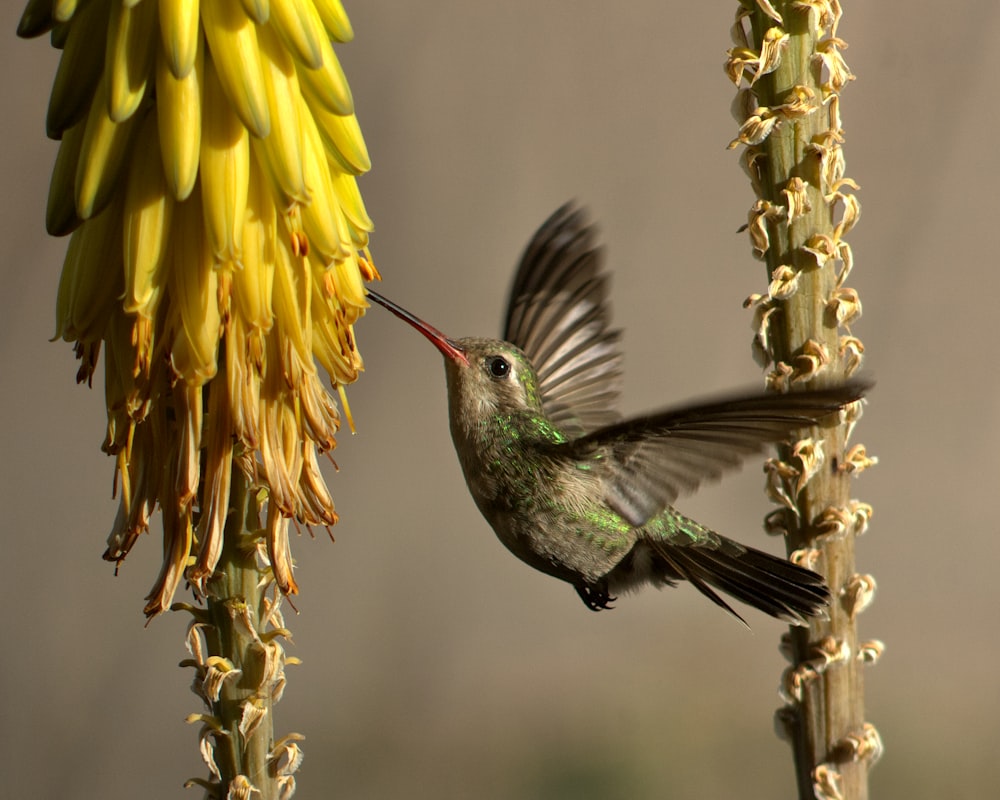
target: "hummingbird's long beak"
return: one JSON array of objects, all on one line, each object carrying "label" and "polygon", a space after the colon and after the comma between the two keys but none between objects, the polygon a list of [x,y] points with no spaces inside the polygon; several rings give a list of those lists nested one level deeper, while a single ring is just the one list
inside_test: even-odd
[{"label": "hummingbird's long beak", "polygon": [[367,293],[368,298],[376,302],[413,327],[426,337],[431,343],[435,345],[444,356],[454,361],[468,365],[469,361],[464,349],[455,341],[447,337],[435,328],[396,304],[368,288]]}]

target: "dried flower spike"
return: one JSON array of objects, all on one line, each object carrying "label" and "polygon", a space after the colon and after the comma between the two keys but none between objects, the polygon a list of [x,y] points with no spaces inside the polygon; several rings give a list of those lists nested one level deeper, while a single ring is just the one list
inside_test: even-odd
[{"label": "dried flower spike", "polygon": [[[733,106],[740,128],[728,147],[746,146],[742,161],[755,196],[748,223],[753,256],[765,262],[767,287],[758,286],[745,305],[753,308],[753,355],[769,372],[764,380],[773,391],[795,391],[799,385],[826,385],[843,381],[859,368],[865,347],[850,329],[863,310],[858,292],[845,284],[855,263],[847,237],[860,218],[856,183],[845,175],[840,93],[854,77],[842,56],[847,44],[836,34],[842,11],[839,0],[740,0],[725,70],[739,89]],[[789,705],[779,712],[780,730],[793,739],[799,799],[854,800],[867,797],[867,771],[872,759],[839,759],[829,749],[830,742],[851,741],[864,753],[880,749],[856,737],[864,724],[862,665],[876,661],[879,650],[874,644],[859,646],[857,616],[874,596],[874,579],[855,570],[854,541],[866,526],[870,508],[850,499],[850,476],[876,463],[861,445],[849,446],[849,439],[860,414],[860,404],[831,424],[810,430],[809,438],[784,444],[766,467],[766,493],[777,506],[765,519],[766,529],[783,533],[791,559],[822,572],[838,600],[827,619],[811,620],[808,632],[793,632],[783,650],[793,663],[783,677],[782,693]],[[770,208],[782,208],[782,215],[765,215]]]}]

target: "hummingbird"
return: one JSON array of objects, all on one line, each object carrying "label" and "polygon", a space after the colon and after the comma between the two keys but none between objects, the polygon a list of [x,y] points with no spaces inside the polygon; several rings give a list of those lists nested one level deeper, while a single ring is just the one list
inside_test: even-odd
[{"label": "hummingbird", "polygon": [[529,566],[572,585],[589,610],[610,609],[618,594],[649,586],[673,586],[683,579],[746,624],[716,589],[793,625],[824,612],[830,593],[820,574],[729,539],[681,514],[672,505],[677,498],[739,466],[745,458],[831,416],[862,396],[868,384],[856,381],[834,388],[776,394],[757,392],[657,412],[623,420],[616,409],[622,382],[621,331],[610,327],[609,280],[593,228],[582,209],[566,203],[543,223],[524,250],[511,288],[502,339],[450,337],[370,288],[367,296],[428,338],[444,356],[451,434],[470,494],[503,545]]}]

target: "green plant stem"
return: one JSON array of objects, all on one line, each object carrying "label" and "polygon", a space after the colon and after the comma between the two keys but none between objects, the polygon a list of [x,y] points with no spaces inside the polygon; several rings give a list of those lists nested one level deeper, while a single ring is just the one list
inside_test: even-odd
[{"label": "green plant stem", "polygon": [[[811,564],[824,575],[833,595],[828,619],[813,619],[807,628],[791,628],[788,639],[792,667],[789,676],[800,678],[798,698],[778,713],[793,743],[799,800],[867,800],[867,776],[872,757],[858,757],[857,736],[865,730],[864,665],[860,658],[856,611],[849,588],[855,580],[855,530],[851,527],[834,534],[820,526],[826,512],[850,507],[851,475],[844,467],[848,430],[844,423],[811,431],[826,461],[799,492],[788,492],[796,511],[784,515],[788,553],[812,553]],[[777,69],[759,77],[752,90],[760,107],[775,108],[811,91],[814,112],[785,119],[757,146],[762,155],[758,170],[760,198],[788,209],[786,190],[793,178],[803,180],[809,207],[800,217],[769,220],[770,247],[765,254],[768,281],[779,267],[790,266],[797,275],[797,288],[787,298],[776,300],[777,312],[771,316],[769,333],[773,362],[792,368],[791,379],[808,378],[813,386],[837,384],[847,379],[848,370],[840,351],[841,322],[830,311],[830,299],[839,286],[834,257],[823,266],[805,247],[819,237],[837,240],[836,202],[823,194],[822,162],[814,145],[831,142],[831,116],[824,100],[822,62],[816,57],[819,41],[826,32],[817,30],[811,13],[787,0],[772,3],[782,18],[781,28],[789,36]],[[829,353],[830,362],[809,374],[798,373],[807,342]],[[755,6],[750,18],[754,42],[763,42],[766,31],[779,23]],[[791,446],[779,449],[781,461],[792,466],[798,463]]]},{"label": "green plant stem", "polygon": [[[818,268],[814,256],[803,249],[810,237],[817,234],[831,236],[835,229],[834,209],[822,196],[818,157],[808,147],[823,137],[829,129],[826,115],[819,108],[813,113],[799,119],[788,120],[774,130],[760,146],[766,154],[761,184],[765,199],[775,204],[784,204],[783,191],[791,178],[801,178],[804,182],[810,209],[789,224],[771,225],[771,246],[765,255],[769,281],[775,267],[789,265],[802,272],[799,278],[799,290],[783,305],[780,325],[772,327],[775,358],[791,359],[809,338],[827,346],[832,354],[838,352],[838,324],[824,310],[836,284],[834,268]],[[777,69],[759,80],[756,92],[761,105],[774,107],[787,101],[794,87],[805,87],[813,91],[817,105],[823,95],[814,61],[816,40],[807,26],[808,15],[785,7],[785,30],[789,35],[788,46]],[[758,12],[753,18],[755,36],[762,37],[771,19]],[[843,370],[826,370],[827,384],[843,381]],[[825,382],[819,378],[817,387]]]},{"label": "green plant stem", "polygon": [[[213,712],[220,721],[226,735],[216,737],[215,757],[221,773],[223,790],[238,776],[245,776],[260,793],[261,800],[277,800],[280,788],[268,769],[269,754],[274,742],[271,686],[267,675],[265,654],[261,642],[265,626],[265,577],[257,563],[256,546],[260,533],[256,499],[249,490],[248,479],[234,462],[229,515],[226,523],[223,549],[207,602],[211,624],[205,636],[209,654],[223,657],[242,673],[237,678],[224,681],[218,701],[213,703]],[[245,708],[249,702],[263,711],[263,718],[248,737],[239,731]]]}]

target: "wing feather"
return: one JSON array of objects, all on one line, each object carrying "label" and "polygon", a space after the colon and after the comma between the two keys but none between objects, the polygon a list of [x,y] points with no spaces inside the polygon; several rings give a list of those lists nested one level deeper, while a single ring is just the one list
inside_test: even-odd
[{"label": "wing feather", "polygon": [[683,494],[694,492],[704,481],[715,480],[738,467],[746,457],[761,452],[768,444],[786,439],[793,431],[818,424],[848,403],[860,399],[870,384],[855,381],[836,388],[782,394],[751,394],[649,415],[604,427],[556,447],[562,457],[578,462],[588,462],[601,476],[607,504],[632,524],[640,527]]},{"label": "wing feather", "polygon": [[619,345],[621,331],[609,329],[608,277],[603,271],[603,252],[595,245],[595,232],[583,211],[568,204],[558,209],[538,230],[523,253],[512,287],[502,337],[524,351],[536,370],[543,409],[550,420],[572,436],[618,421],[616,407],[622,384],[622,355]]}]

